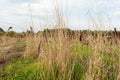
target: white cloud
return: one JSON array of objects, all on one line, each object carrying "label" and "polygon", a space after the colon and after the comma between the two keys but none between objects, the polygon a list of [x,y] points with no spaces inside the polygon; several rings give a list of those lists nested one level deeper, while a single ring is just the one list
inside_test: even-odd
[{"label": "white cloud", "polygon": [[[0,21],[12,22],[13,23],[20,25],[23,23],[23,25],[30,25],[29,5],[29,1],[31,1],[31,10],[35,26],[39,25],[40,23],[45,24],[48,19],[48,24],[53,23],[53,22],[55,19],[55,14],[53,2],[52,1],[54,0],[0,0],[0,17],[1,17]],[[104,18],[107,15],[109,15],[113,17],[118,16],[120,15],[120,0],[88,0],[57,0],[59,5],[60,9],[62,12],[63,17],[66,17],[64,16],[68,15],[70,22],[70,26],[71,24],[73,29],[75,27],[73,26],[78,26],[79,22],[79,17],[81,21],[81,26],[83,25],[84,27],[85,22],[87,22],[85,18],[87,17],[86,13],[88,10],[89,9],[97,10],[101,10],[101,13]],[[96,15],[97,14],[93,11],[92,15]],[[114,23],[112,24],[117,24],[114,20]],[[120,20],[120,19],[118,19],[116,20]],[[66,5],[67,3],[67,7]]]}]

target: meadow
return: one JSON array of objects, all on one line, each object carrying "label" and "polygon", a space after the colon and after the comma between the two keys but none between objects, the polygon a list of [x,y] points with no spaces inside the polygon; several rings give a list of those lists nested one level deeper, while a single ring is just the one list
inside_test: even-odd
[{"label": "meadow", "polygon": [[[0,29],[0,80],[120,80],[120,32],[115,29],[113,30],[115,31],[103,31],[98,28],[98,29],[93,31],[89,30],[71,30],[67,28],[67,24],[65,24],[59,8],[58,4],[54,3],[54,5],[56,16],[56,24],[54,29],[44,29],[44,31],[34,32],[33,28],[33,24],[29,31],[21,33],[18,33],[13,31],[9,31],[5,32],[4,30]],[[97,19],[97,20],[95,24],[93,19],[93,25],[96,27],[103,27],[101,19]],[[30,14],[31,19],[31,23],[33,23],[32,16],[32,14]]]},{"label": "meadow", "polygon": [[[46,30],[35,33],[31,31],[28,33],[14,33],[10,31],[9,33],[4,33],[0,38],[0,80],[120,80],[120,63],[119,65],[120,57],[120,44],[118,36],[117,38],[113,37],[116,35],[111,35],[107,32],[99,31],[98,32],[94,31],[74,31],[67,29],[51,29],[53,30],[46,29]],[[115,32],[110,32],[113,33]],[[108,37],[111,36],[110,38]]]}]

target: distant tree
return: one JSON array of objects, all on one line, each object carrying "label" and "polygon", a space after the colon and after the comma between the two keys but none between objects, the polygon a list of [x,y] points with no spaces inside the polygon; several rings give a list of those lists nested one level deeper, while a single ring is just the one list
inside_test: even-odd
[{"label": "distant tree", "polygon": [[23,33],[18,33],[15,35],[19,38],[24,38],[26,34],[25,32],[21,32]]},{"label": "distant tree", "polygon": [[17,33],[14,31],[9,31],[7,34],[7,36],[14,37],[16,37]]},{"label": "distant tree", "polygon": [[0,36],[4,35],[5,31],[1,28],[0,29]]},{"label": "distant tree", "polygon": [[6,32],[1,28],[0,28],[0,32]]},{"label": "distant tree", "polygon": [[83,32],[82,30],[83,34],[87,34],[88,32],[88,30],[83,30]]}]

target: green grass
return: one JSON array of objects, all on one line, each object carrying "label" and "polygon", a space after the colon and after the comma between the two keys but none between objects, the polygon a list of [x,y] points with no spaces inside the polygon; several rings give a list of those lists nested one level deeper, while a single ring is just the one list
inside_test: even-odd
[{"label": "green grass", "polygon": [[24,41],[18,41],[14,43],[17,45],[24,46],[26,45],[26,42]]},{"label": "green grass", "polygon": [[[22,58],[17,60],[13,60],[7,65],[3,67],[0,66],[0,80],[68,80],[70,77],[70,80],[84,80],[84,78],[88,68],[89,56],[91,56],[94,52],[92,48],[91,47],[80,44],[72,44],[70,47],[71,53],[73,53],[73,55],[70,59],[67,65],[65,72],[62,72],[60,67],[58,65],[57,67],[57,62],[55,61],[49,66],[41,60],[39,60],[35,58]],[[115,80],[117,79],[118,71],[118,59],[113,57],[113,55],[110,55],[106,53],[102,55],[102,57],[105,67],[104,65],[104,70],[105,68],[107,75],[103,78],[102,76],[100,80]],[[116,52],[119,50],[115,48],[114,47],[114,52]],[[22,44],[22,42],[19,43]],[[101,76],[103,75],[102,73]]]},{"label": "green grass", "polygon": [[18,60],[14,60],[8,65],[3,68],[1,68],[0,76],[0,80],[27,80],[25,79],[30,80],[35,80],[36,77],[37,79],[37,74],[39,70],[37,69],[40,69],[36,66],[35,65],[36,60],[33,58],[22,58]]},{"label": "green grass", "polygon": [[93,54],[93,50],[90,46],[79,44],[81,43],[76,43],[78,44],[72,44],[70,48],[71,52],[75,53],[76,54],[78,55],[76,56],[88,57],[88,56]]}]

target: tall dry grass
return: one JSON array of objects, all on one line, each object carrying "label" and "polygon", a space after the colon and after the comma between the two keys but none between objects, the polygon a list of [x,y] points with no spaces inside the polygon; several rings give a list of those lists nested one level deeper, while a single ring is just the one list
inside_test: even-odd
[{"label": "tall dry grass", "polygon": [[[41,77],[40,75],[41,80],[119,80],[120,78],[120,66],[119,64],[120,58],[119,41],[116,46],[116,44],[110,44],[112,43],[108,41],[106,37],[102,36],[101,31],[99,31],[95,37],[91,35],[88,35],[84,38],[86,39],[82,42],[79,42],[78,39],[78,35],[74,41],[73,41],[68,38],[67,33],[63,32],[63,28],[67,27],[64,24],[64,20],[63,20],[58,7],[58,5],[55,1],[54,6],[57,18],[56,24],[57,26],[57,30],[55,34],[53,35],[56,37],[50,37],[44,33],[35,34],[34,36],[32,35],[30,35],[26,37],[27,45],[26,50],[24,56],[31,57],[36,56],[38,59],[37,65],[41,67],[40,72],[41,70]],[[87,55],[85,56],[84,57],[84,53],[86,49],[82,48],[82,50],[80,50],[84,45],[84,41],[87,42]],[[103,26],[100,21],[100,23],[96,24],[92,24],[96,26],[96,27]],[[77,44],[77,45],[81,45],[81,47],[74,46],[75,48],[75,52],[73,47],[72,48],[70,47]],[[114,38],[111,42],[115,42]],[[80,34],[81,33],[76,33],[76,35]],[[78,48],[78,52],[77,50]],[[92,52],[91,50],[92,48]]]}]

